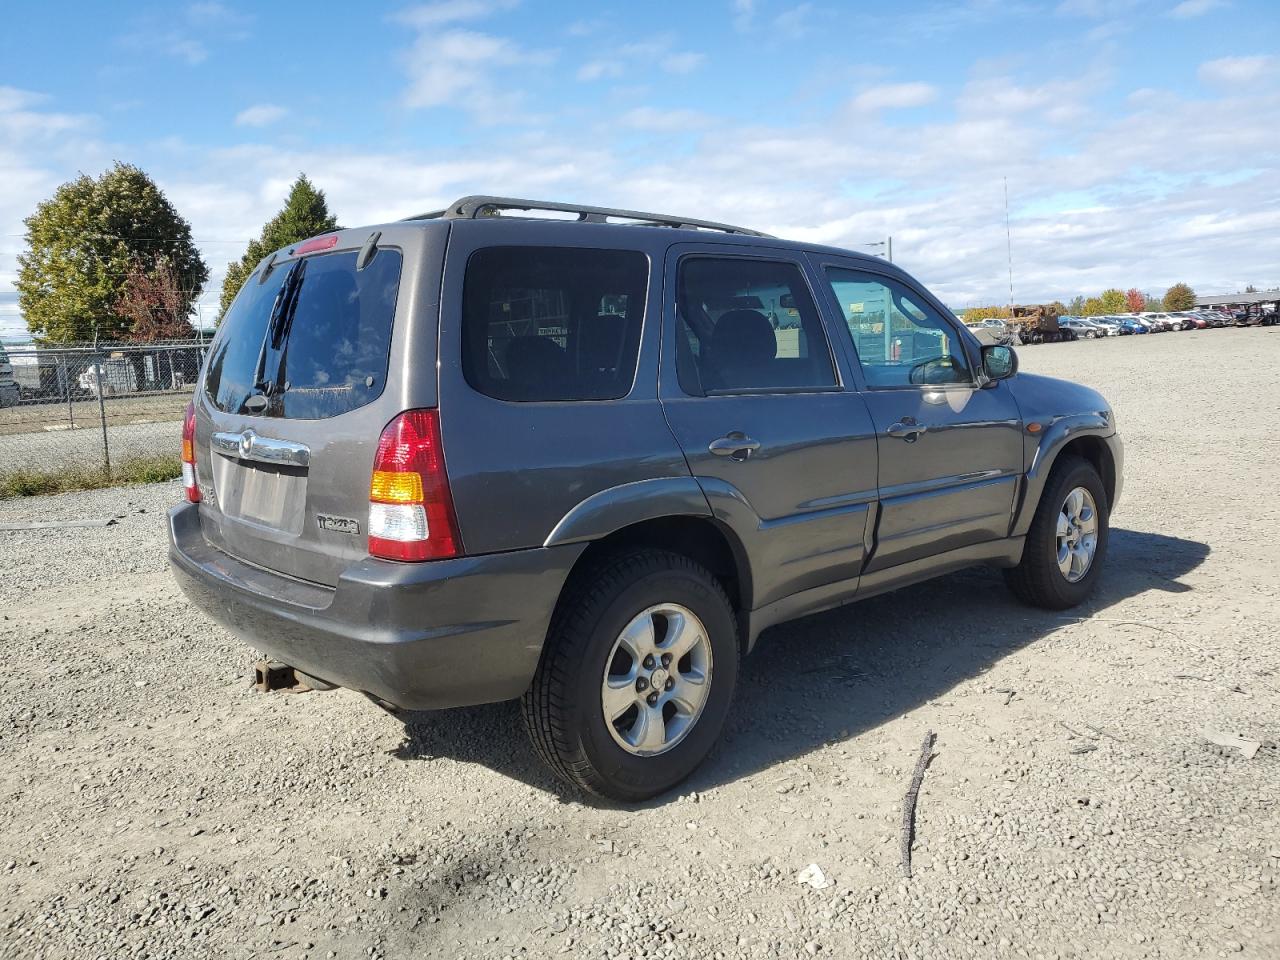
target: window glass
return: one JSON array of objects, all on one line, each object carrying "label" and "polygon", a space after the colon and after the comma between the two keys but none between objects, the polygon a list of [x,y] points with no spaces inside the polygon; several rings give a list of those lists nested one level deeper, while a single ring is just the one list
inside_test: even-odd
[{"label": "window glass", "polygon": [[827,274],[853,340],[868,387],[895,387],[930,384],[968,383],[972,380],[959,336],[952,326],[905,287],[894,281],[848,269],[828,267]]},{"label": "window glass", "polygon": [[682,389],[689,395],[752,389],[786,389],[833,386],[836,380],[825,331],[799,268],[793,263],[726,258],[688,257],[681,261],[677,287],[678,326],[677,368]]},{"label": "window glass", "polygon": [[629,392],[635,376],[648,277],[648,258],[640,252],[542,247],[494,247],[477,250],[469,259],[464,286],[462,362],[464,374],[471,387],[494,398],[516,401],[600,400],[621,398]]},{"label": "window glass", "polygon": [[[355,271],[356,251],[317,255],[275,266],[262,284],[257,272],[247,280],[225,316],[209,364],[206,390],[218,408],[228,412],[303,419],[326,418],[358,408],[377,398],[384,388],[402,259],[399,250],[380,248],[362,271]],[[291,276],[297,288],[286,309],[276,310],[277,300]],[[246,408],[245,401],[255,394],[268,396],[264,409]]]}]

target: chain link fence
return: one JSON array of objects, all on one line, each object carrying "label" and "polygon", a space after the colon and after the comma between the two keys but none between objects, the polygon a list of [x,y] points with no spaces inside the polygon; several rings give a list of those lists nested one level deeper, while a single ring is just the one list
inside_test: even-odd
[{"label": "chain link fence", "polygon": [[70,471],[101,471],[106,477],[127,472],[131,463],[178,455],[182,415],[193,390],[208,342],[183,341],[136,345],[72,345],[0,348],[0,478],[18,475],[47,475]]}]

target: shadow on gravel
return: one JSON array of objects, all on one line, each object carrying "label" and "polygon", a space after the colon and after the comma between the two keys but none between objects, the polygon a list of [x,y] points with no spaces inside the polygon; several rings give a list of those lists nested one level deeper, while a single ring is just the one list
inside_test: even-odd
[{"label": "shadow on gravel", "polygon": [[[1182,593],[1193,589],[1176,580],[1200,565],[1210,552],[1207,544],[1150,533],[1113,528],[1105,574],[1094,597],[1079,609],[1058,613],[1022,606],[1004,586],[999,570],[975,568],[772,628],[762,635],[754,653],[744,663],[733,708],[718,747],[697,772],[677,791],[651,802],[656,807],[689,790],[702,790],[747,776],[835,741],[851,738],[907,712],[986,670],[1006,655],[1042,638],[1070,621],[1096,614],[1127,598],[1150,591]],[[518,706],[515,702],[472,708],[404,715],[405,739],[396,754],[406,759],[447,756],[460,761],[478,763],[567,799],[585,799],[564,789],[538,761],[521,730]]]}]

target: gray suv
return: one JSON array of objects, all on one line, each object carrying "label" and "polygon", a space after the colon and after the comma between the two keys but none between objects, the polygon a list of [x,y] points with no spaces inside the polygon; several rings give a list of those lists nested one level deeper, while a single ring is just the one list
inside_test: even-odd
[{"label": "gray suv", "polygon": [[170,512],[171,565],[188,598],[221,624],[299,672],[404,709],[433,709],[519,698],[535,749],[563,780],[597,794],[634,802],[672,788],[695,768],[716,741],[730,707],[740,662],[765,627],[979,563],[1002,567],[1020,599],[1055,610],[1078,604],[1096,586],[1107,550],[1108,516],[1120,495],[1123,451],[1109,404],[1090,388],[1020,372],[1010,347],[980,344],[934,296],[890,262],[841,250],[779,240],[747,229],[660,214],[474,196],[432,215],[320,236],[266,257],[232,304],[214,341],[183,430],[185,502]]}]

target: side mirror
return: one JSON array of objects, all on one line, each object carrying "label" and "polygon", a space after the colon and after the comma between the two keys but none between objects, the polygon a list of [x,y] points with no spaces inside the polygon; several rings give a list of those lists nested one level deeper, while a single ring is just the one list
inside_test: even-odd
[{"label": "side mirror", "polygon": [[989,381],[998,381],[1012,377],[1018,371],[1018,362],[1016,352],[1007,345],[998,344],[996,345],[986,345],[981,348],[983,370]]}]

